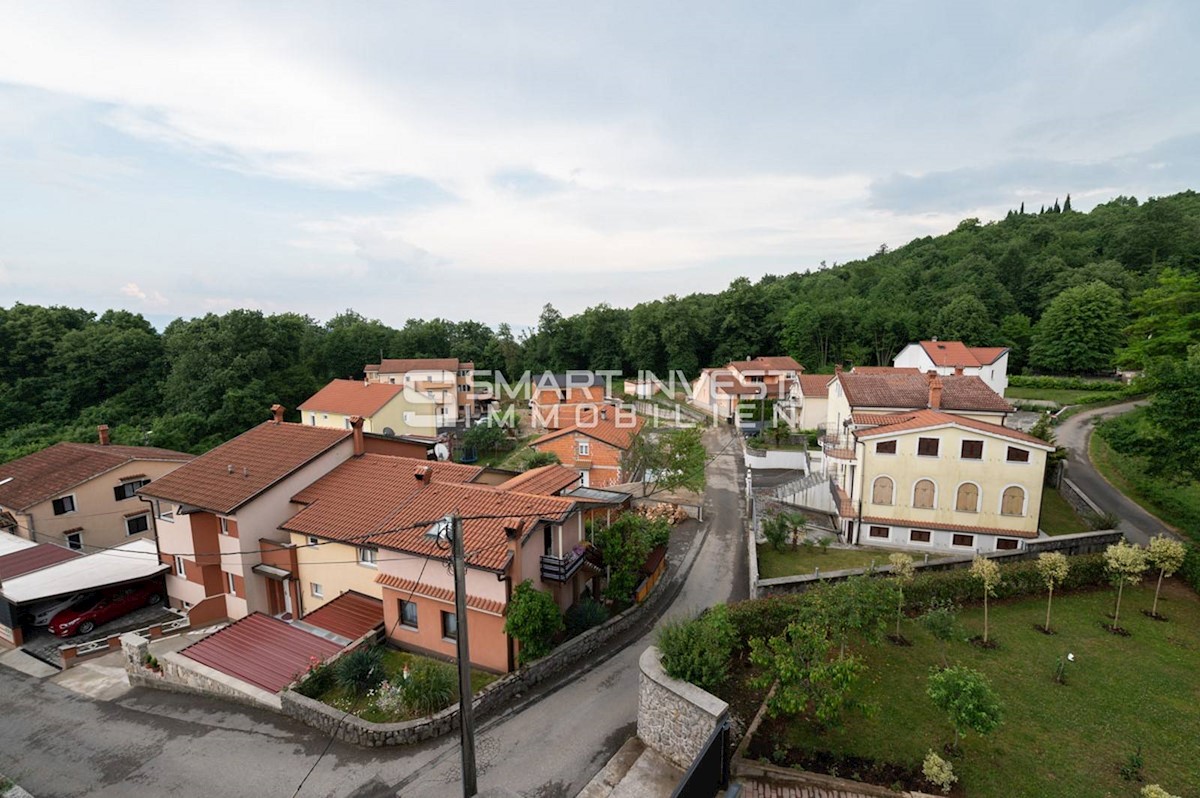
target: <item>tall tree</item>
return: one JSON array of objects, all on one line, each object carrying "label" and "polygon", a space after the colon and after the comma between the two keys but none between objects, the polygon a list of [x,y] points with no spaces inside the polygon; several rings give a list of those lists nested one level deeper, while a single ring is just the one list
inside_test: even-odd
[{"label": "tall tree", "polygon": [[1124,304],[1118,291],[1101,282],[1097,281],[1063,291],[1056,297],[1035,327],[1030,355],[1031,366],[1042,371],[1064,374],[1095,373],[1112,368],[1114,353],[1123,340]]}]

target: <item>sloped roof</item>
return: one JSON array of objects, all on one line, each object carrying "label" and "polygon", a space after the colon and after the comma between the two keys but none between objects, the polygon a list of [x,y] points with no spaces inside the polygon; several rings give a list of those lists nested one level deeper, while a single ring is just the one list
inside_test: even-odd
[{"label": "sloped roof", "polygon": [[970,349],[960,341],[921,341],[920,344],[935,366],[944,367],[978,367],[980,363]]},{"label": "sloped roof", "polygon": [[812,398],[826,398],[828,395],[828,385],[835,375],[827,374],[823,375],[813,374],[801,374],[799,377],[799,384],[801,392],[804,396]]},{"label": "sloped roof", "polygon": [[644,425],[645,419],[639,416],[635,417],[633,425],[618,424],[615,418],[605,418],[594,412],[590,417],[586,415],[577,423],[551,432],[533,441],[530,445],[534,447],[566,434],[579,433],[623,450],[628,449],[633,439]]},{"label": "sloped roof", "polygon": [[[891,374],[873,373],[842,373],[838,375],[851,408],[907,408],[916,409],[929,407],[929,381],[925,375],[906,373]],[[977,376],[949,375],[940,377],[943,388],[940,404],[942,410],[988,412],[1012,412],[1012,407]]]},{"label": "sloped roof", "polygon": [[[404,373],[421,370],[433,370],[456,371],[460,368],[460,361],[455,358],[412,358],[408,359],[383,359],[380,364],[374,364],[366,365],[364,370],[369,372],[376,371],[383,373]],[[474,364],[463,364],[472,366]]]},{"label": "sloped roof", "polygon": [[0,580],[7,580],[52,565],[81,556],[80,552],[56,545],[44,542],[0,556]]},{"label": "sloped roof", "polygon": [[804,368],[795,359],[789,356],[761,356],[743,361],[733,361],[727,364],[727,368],[743,371],[791,371],[800,372]]},{"label": "sloped roof", "polygon": [[504,490],[511,490],[529,494],[546,495],[555,495],[560,491],[580,481],[581,477],[579,472],[559,464],[552,464],[542,467],[531,469],[503,483],[499,487]]},{"label": "sloped roof", "polygon": [[853,418],[856,423],[872,424],[879,425],[865,430],[857,430],[854,434],[859,438],[868,438],[951,425],[966,428],[1009,439],[1052,452],[1055,447],[1042,440],[1022,432],[998,425],[932,410],[924,409],[909,413],[883,414],[854,414]]},{"label": "sloped roof", "polygon": [[[416,595],[437,600],[443,602],[453,604],[455,600],[454,590],[447,588],[427,584],[385,573],[380,573],[375,581],[383,586],[409,594]],[[468,594],[466,602],[469,607],[496,614],[503,614],[505,608],[503,603],[497,600]]]},{"label": "sloped roof", "polygon": [[272,693],[278,693],[310,668],[313,659],[325,660],[341,650],[338,644],[269,616],[255,612],[181,650],[182,655]]},{"label": "sloped roof", "polygon": [[138,539],[111,549],[65,560],[4,581],[0,587],[0,591],[12,604],[24,603],[148,578],[167,570],[169,566],[160,562],[155,541],[146,539]]},{"label": "sloped roof", "polygon": [[194,455],[161,448],[62,442],[0,466],[0,483],[11,477],[11,481],[0,486],[0,505],[19,511],[68,492],[73,488],[104,473],[139,460],[185,462],[193,459]]},{"label": "sloped roof", "polygon": [[921,374],[920,369],[913,367],[871,366],[855,366],[851,368],[850,372],[856,374]]},{"label": "sloped roof", "polygon": [[1005,353],[1010,350],[1006,347],[970,347],[970,352],[974,355],[981,365],[989,365],[995,362]]},{"label": "sloped roof", "polygon": [[202,455],[168,475],[140,489],[141,494],[218,513],[232,512],[282,479],[352,435],[351,431],[283,422],[267,421]]},{"label": "sloped roof", "polygon": [[378,412],[404,390],[404,386],[399,384],[335,379],[315,394],[300,404],[299,410],[329,412],[346,415],[372,416]]},{"label": "sloped roof", "polygon": [[17,536],[7,531],[0,531],[0,556],[23,550],[38,545],[34,542]]},{"label": "sloped roof", "polygon": [[304,616],[303,621],[310,625],[325,629],[351,641],[356,640],[384,623],[383,600],[350,590],[326,603],[316,610]]}]

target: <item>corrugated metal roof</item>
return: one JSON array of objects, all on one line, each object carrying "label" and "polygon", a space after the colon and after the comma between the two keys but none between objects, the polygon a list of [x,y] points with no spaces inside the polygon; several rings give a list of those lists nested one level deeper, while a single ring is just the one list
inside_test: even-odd
[{"label": "corrugated metal roof", "polygon": [[361,637],[383,623],[384,619],[382,600],[353,591],[347,591],[304,617],[303,621],[308,624],[328,630],[352,641]]},{"label": "corrugated metal roof", "polygon": [[80,552],[52,544],[40,544],[0,556],[0,579],[9,579],[24,574],[80,556]]},{"label": "corrugated metal roof", "polygon": [[184,656],[273,693],[278,693],[310,667],[313,658],[323,660],[336,654],[341,646],[261,613],[254,613],[180,651]]},{"label": "corrugated metal roof", "polygon": [[63,561],[4,581],[0,588],[0,594],[15,604],[33,601],[145,579],[167,570],[170,566],[160,563],[155,542],[147,539],[138,539],[109,550],[105,550]]}]

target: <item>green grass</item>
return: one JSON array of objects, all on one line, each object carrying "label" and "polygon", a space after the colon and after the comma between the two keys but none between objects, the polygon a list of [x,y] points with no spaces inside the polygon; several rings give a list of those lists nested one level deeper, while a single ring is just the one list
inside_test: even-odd
[{"label": "green grass", "polygon": [[[789,545],[785,545],[782,551],[775,551],[768,543],[757,546],[760,578],[770,578],[812,574],[818,566],[822,573],[853,568],[864,568],[874,564],[881,567],[888,564],[888,556],[899,549],[867,548],[844,549],[830,548],[824,552],[817,546],[809,553],[802,546],[793,551]],[[919,562],[924,559],[920,553],[906,552],[914,555],[914,560]],[[940,558],[930,556],[931,560]]]},{"label": "green grass", "polygon": [[1102,475],[1119,490],[1168,524],[1179,528],[1187,533],[1196,541],[1200,543],[1200,483],[1194,482],[1178,485],[1160,477],[1155,477],[1146,473],[1144,458],[1122,454],[1113,449],[1099,434],[1092,434],[1088,453],[1093,464]]},{"label": "green grass", "polygon": [[1074,534],[1091,531],[1090,527],[1085,521],[1056,489],[1043,486],[1042,495],[1040,526],[1043,531],[1052,536]]},{"label": "green grass", "polygon": [[1023,388],[1009,386],[1005,392],[1005,397],[1009,399],[1026,400],[1040,400],[1054,402],[1061,406],[1072,404],[1088,404],[1114,398],[1112,393],[1081,390],[1038,388]]},{"label": "green grass", "polygon": [[[1200,602],[1195,593],[1175,580],[1167,580],[1160,608],[1170,622],[1154,622],[1139,612],[1152,602],[1153,584],[1125,591],[1120,623],[1132,636],[1118,637],[1100,627],[1113,606],[1113,591],[1103,590],[1055,596],[1052,626],[1058,634],[1049,637],[1033,628],[1044,621],[1045,600],[1040,598],[992,604],[990,634],[1000,648],[986,651],[963,641],[949,644],[948,659],[986,673],[1004,706],[1004,721],[997,731],[985,737],[970,733],[962,742],[962,755],[952,760],[966,794],[973,798],[1137,796],[1141,785],[1123,781],[1117,770],[1140,745],[1145,761],[1143,778],[1185,798],[1200,798],[1200,761],[1195,744],[1200,738],[1200,705],[1196,674],[1200,672]],[[953,738],[953,727],[925,695],[928,673],[942,662],[942,646],[910,620],[902,632],[914,645],[904,648],[885,644],[862,651],[870,669],[861,697],[878,708],[871,717],[851,713],[842,728],[818,731],[808,723],[793,722],[786,728],[790,745],[917,766],[930,748],[938,750]],[[982,633],[982,607],[964,610],[961,619],[969,635]],[[1069,651],[1077,660],[1067,665],[1067,685],[1053,681],[1057,660]]]}]

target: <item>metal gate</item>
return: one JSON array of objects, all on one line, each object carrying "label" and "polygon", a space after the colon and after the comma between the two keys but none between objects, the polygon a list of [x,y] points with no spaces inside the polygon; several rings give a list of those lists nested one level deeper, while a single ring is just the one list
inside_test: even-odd
[{"label": "metal gate", "polygon": [[671,798],[713,798],[719,791],[728,787],[730,778],[729,723],[728,718],[721,718],[705,744],[673,792]]}]

